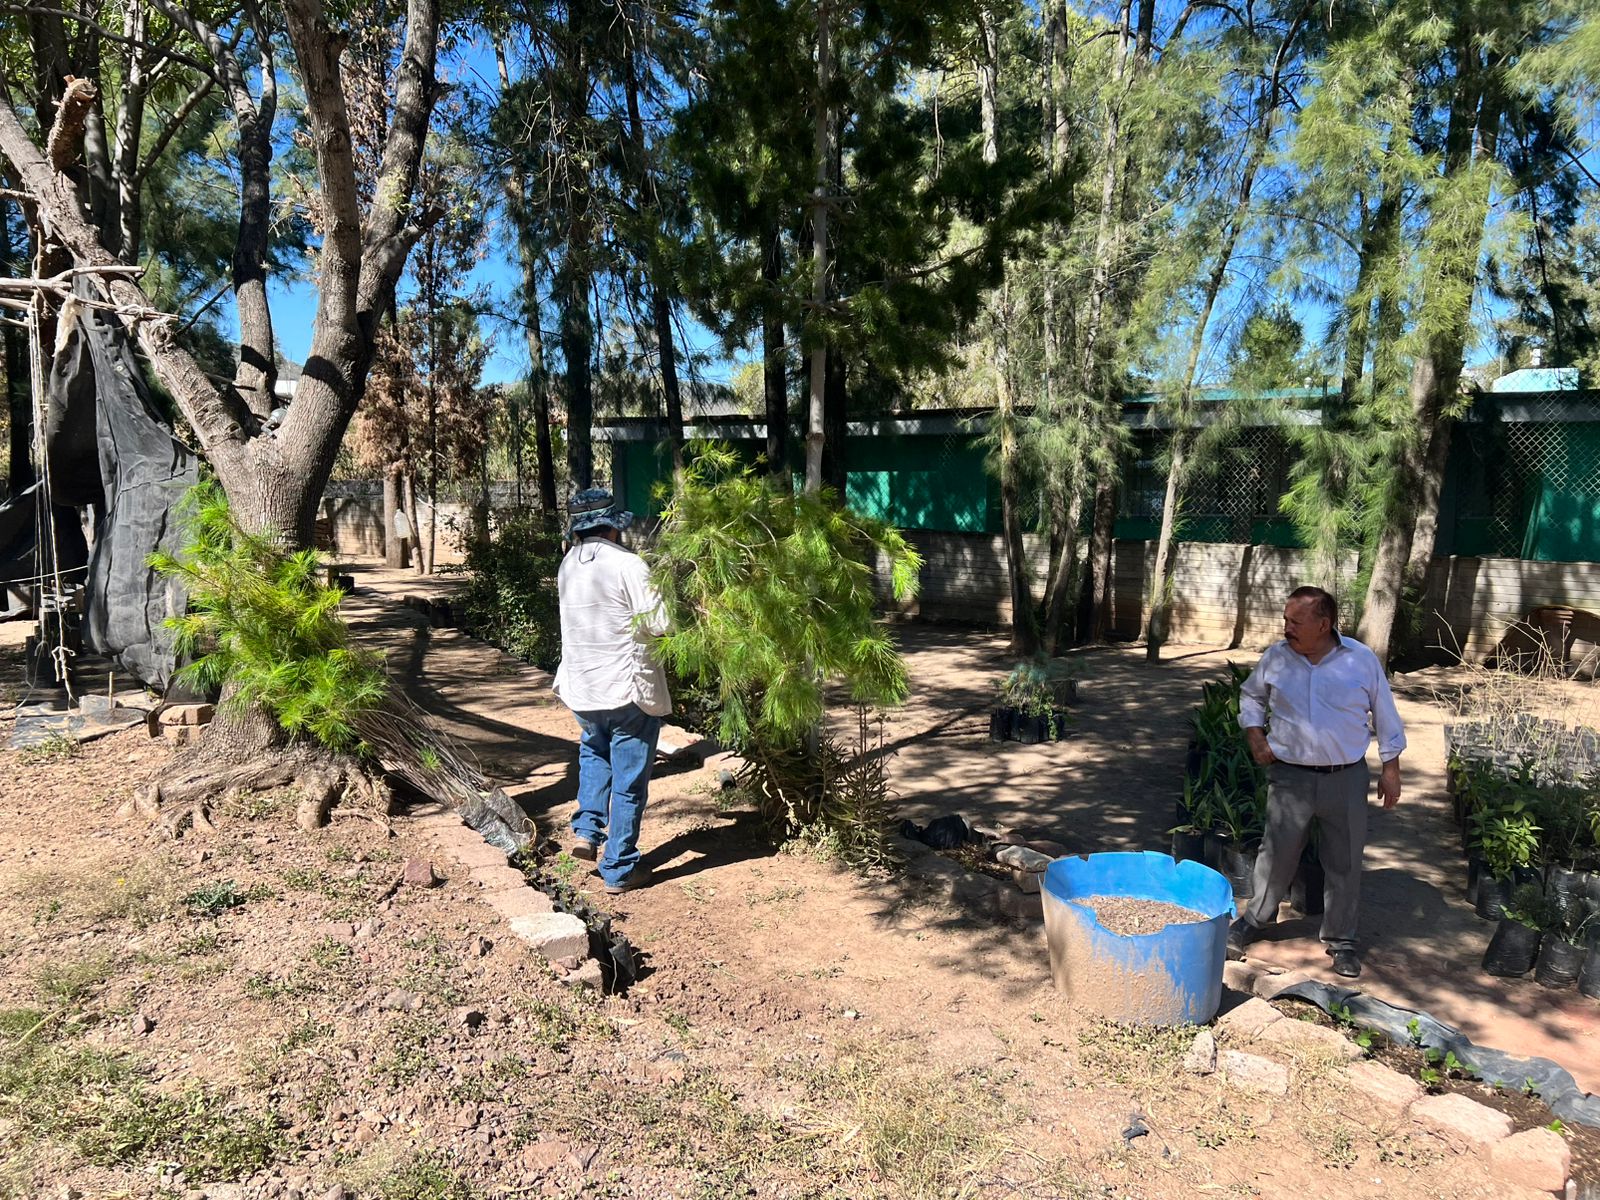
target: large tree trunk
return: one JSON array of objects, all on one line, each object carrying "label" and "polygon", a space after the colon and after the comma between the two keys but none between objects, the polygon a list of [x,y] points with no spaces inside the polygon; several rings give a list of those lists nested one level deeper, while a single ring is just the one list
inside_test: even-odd
[{"label": "large tree trunk", "polygon": [[[826,305],[828,292],[828,195],[832,161],[830,95],[831,86],[830,7],[828,0],[817,0],[817,89],[814,101],[815,186],[811,203],[813,290],[812,299],[815,313],[819,318]],[[813,494],[823,486],[823,457],[826,434],[824,417],[827,385],[828,347],[825,339],[819,332],[814,334],[810,362],[810,391],[806,443],[805,491]]]},{"label": "large tree trunk", "polygon": [[765,287],[762,311],[763,333],[763,383],[766,424],[766,454],[769,473],[787,490],[791,485],[789,457],[789,407],[785,331],[781,292],[783,265],[782,233],[775,220],[764,230],[763,279]]},{"label": "large tree trunk", "polygon": [[[1430,230],[1428,235],[1459,242],[1424,288],[1423,307],[1448,305],[1454,317],[1430,334],[1412,369],[1410,425],[1400,431],[1399,448],[1393,462],[1385,514],[1358,635],[1386,664],[1394,644],[1419,525],[1424,529],[1424,557],[1431,559],[1440,488],[1449,444],[1448,433],[1440,433],[1457,398],[1471,318],[1471,304],[1491,196],[1486,182],[1478,180],[1471,205],[1459,214],[1452,212],[1450,231]],[[1496,154],[1503,101],[1500,81],[1485,75],[1473,27],[1464,20],[1458,28],[1458,76],[1445,138],[1444,177],[1459,180],[1478,160],[1489,160]]]},{"label": "large tree trunk", "polygon": [[1096,482],[1089,559],[1089,571],[1091,592],[1087,639],[1092,643],[1102,643],[1109,639],[1114,590],[1112,574],[1115,526],[1118,500],[1117,484],[1113,475],[1104,472]]},{"label": "large tree trunk", "polygon": [[1081,576],[1077,563],[1083,499],[1082,481],[1074,475],[1065,486],[1052,489],[1052,520],[1059,533],[1058,553],[1046,597],[1046,610],[1042,644],[1047,653],[1054,656],[1067,648],[1068,619],[1074,607]]}]

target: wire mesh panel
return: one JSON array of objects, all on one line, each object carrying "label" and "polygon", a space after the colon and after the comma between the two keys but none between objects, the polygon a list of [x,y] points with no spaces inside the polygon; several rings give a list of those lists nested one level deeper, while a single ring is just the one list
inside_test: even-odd
[{"label": "wire mesh panel", "polygon": [[1490,394],[1479,397],[1455,430],[1444,507],[1441,552],[1462,555],[1515,557],[1552,561],[1580,561],[1600,558],[1600,403],[1593,392],[1554,392],[1537,394]]}]

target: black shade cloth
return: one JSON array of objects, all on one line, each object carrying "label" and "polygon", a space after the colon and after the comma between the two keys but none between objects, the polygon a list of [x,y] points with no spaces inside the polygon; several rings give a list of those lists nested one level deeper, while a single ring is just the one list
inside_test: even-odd
[{"label": "black shade cloth", "polygon": [[63,307],[48,383],[49,458],[54,500],[95,506],[95,543],[89,559],[83,635],[85,647],[116,660],[124,670],[151,686],[164,687],[174,668],[172,638],[163,621],[183,608],[183,592],[147,564],[156,549],[176,550],[181,542],[177,504],[199,478],[196,457],[172,435],[171,429],[153,404],[125,328],[113,314],[86,304],[89,283],[79,280],[76,301]]}]

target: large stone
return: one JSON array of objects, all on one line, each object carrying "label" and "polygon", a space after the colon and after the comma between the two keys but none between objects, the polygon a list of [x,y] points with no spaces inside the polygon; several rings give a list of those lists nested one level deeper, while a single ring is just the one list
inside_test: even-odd
[{"label": "large stone", "polygon": [[1297,970],[1274,974],[1267,974],[1260,976],[1255,980],[1254,989],[1257,996],[1264,999],[1271,999],[1297,984],[1315,979],[1313,975],[1303,970]]},{"label": "large stone", "polygon": [[999,849],[995,855],[996,861],[1003,865],[1018,870],[1032,872],[1043,872],[1053,860],[1050,856],[1040,853],[1025,846],[1010,845]]},{"label": "large stone", "polygon": [[1554,1193],[1564,1193],[1571,1168],[1571,1149],[1562,1136],[1547,1128],[1535,1128],[1508,1137],[1491,1145],[1488,1150],[1491,1173],[1499,1180],[1522,1187]]},{"label": "large stone", "polygon": [[1209,1075],[1215,1073],[1218,1062],[1218,1050],[1215,1038],[1210,1030],[1202,1029],[1196,1035],[1195,1039],[1182,1064],[1184,1070],[1192,1074]]},{"label": "large stone", "polygon": [[1041,887],[1042,873],[1012,868],[1013,879],[1022,893],[1040,893]]},{"label": "large stone", "polygon": [[604,980],[600,964],[597,960],[588,957],[574,970],[569,972],[563,979],[564,983],[573,988],[588,988],[598,993],[603,990]]},{"label": "large stone", "polygon": [[1301,1020],[1285,1019],[1265,1025],[1256,1040],[1261,1044],[1279,1046],[1293,1053],[1323,1054],[1350,1062],[1363,1057],[1364,1052],[1338,1030]]},{"label": "large stone", "polygon": [[180,704],[170,705],[161,711],[158,720],[164,726],[196,726],[208,724],[214,717],[215,710],[213,704]]},{"label": "large stone", "polygon": [[515,917],[509,921],[510,930],[537,953],[549,960],[587,956],[589,948],[588,926],[579,918],[569,913],[548,912]]},{"label": "large stone", "polygon": [[1351,1089],[1377,1108],[1390,1115],[1401,1115],[1424,1094],[1419,1082],[1377,1062],[1365,1061],[1352,1063],[1344,1069]]},{"label": "large stone", "polygon": [[1462,1095],[1453,1093],[1424,1097],[1414,1102],[1409,1110],[1413,1121],[1458,1148],[1465,1149],[1485,1148],[1508,1137],[1514,1125],[1510,1117]]},{"label": "large stone", "polygon": [[1255,983],[1263,973],[1262,969],[1244,962],[1228,960],[1223,965],[1223,980],[1225,987],[1247,995],[1253,994]]},{"label": "large stone", "polygon": [[1230,1041],[1249,1041],[1255,1039],[1267,1026],[1282,1020],[1282,1015],[1267,1002],[1258,998],[1251,998],[1231,1010],[1218,1019],[1215,1024],[1216,1031]]},{"label": "large stone", "polygon": [[553,909],[553,903],[549,896],[535,888],[525,885],[518,887],[488,892],[483,898],[488,905],[504,919],[511,920],[551,913]]},{"label": "large stone", "polygon": [[1218,1054],[1218,1067],[1229,1085],[1255,1094],[1283,1096],[1287,1094],[1289,1086],[1288,1070],[1282,1065],[1260,1056],[1234,1050],[1224,1050]]}]

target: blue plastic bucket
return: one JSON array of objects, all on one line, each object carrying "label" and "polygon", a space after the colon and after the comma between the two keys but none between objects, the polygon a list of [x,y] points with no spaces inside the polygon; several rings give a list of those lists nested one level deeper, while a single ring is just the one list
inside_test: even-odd
[{"label": "blue plastic bucket", "polygon": [[[1118,852],[1057,859],[1045,870],[1042,889],[1045,927],[1054,984],[1076,1009],[1122,1023],[1160,1025],[1210,1022],[1220,1005],[1227,932],[1235,911],[1232,889],[1224,875],[1196,861],[1177,862],[1169,855],[1156,852]],[[1100,924],[1093,909],[1070,901],[1091,896],[1111,896],[1167,902],[1205,914],[1202,920],[1170,925],[1153,933],[1132,935],[1114,933]]]}]

